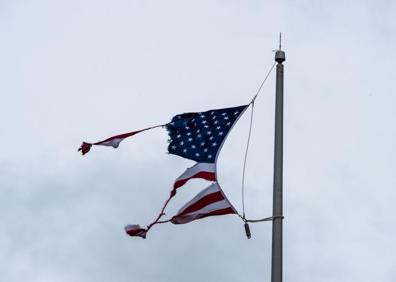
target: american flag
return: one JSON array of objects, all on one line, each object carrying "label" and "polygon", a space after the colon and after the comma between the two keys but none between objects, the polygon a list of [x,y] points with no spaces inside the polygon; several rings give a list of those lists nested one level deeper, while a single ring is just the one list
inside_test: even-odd
[{"label": "american flag", "polygon": [[[197,162],[191,167],[186,169],[176,180],[169,196],[156,220],[145,228],[135,224],[126,226],[125,231],[131,236],[137,236],[145,238],[148,231],[156,224],[168,222],[175,224],[182,224],[190,222],[194,220],[216,215],[233,214],[237,214],[237,212],[228,200],[217,181],[216,166],[217,159],[222,146],[226,138],[233,126],[249,105],[245,105],[235,107],[211,110],[204,112],[197,112],[180,114],[173,117],[171,121],[165,125],[169,135],[168,153],[192,160]],[[190,180],[195,178],[199,178],[211,181],[210,185],[199,193],[179,210],[177,214],[168,220],[164,221],[159,220],[165,215],[164,211],[169,202],[176,194],[177,189],[183,186]],[[114,136],[102,141],[94,143],[90,143],[84,142],[79,149],[84,155],[91,149],[92,145],[99,145],[110,146],[117,148],[121,141],[138,133],[146,130],[162,126],[164,125],[160,125],[140,130]]]}]

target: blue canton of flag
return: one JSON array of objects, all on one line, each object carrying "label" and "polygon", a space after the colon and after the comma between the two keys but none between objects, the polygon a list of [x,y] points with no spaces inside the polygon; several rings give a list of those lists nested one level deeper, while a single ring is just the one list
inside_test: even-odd
[{"label": "blue canton of flag", "polygon": [[177,115],[172,118],[171,122],[166,125],[170,139],[168,149],[169,153],[176,155],[202,163],[215,163],[218,152],[225,138],[235,122],[244,111],[248,105],[214,110],[205,111],[207,112],[187,113]]}]

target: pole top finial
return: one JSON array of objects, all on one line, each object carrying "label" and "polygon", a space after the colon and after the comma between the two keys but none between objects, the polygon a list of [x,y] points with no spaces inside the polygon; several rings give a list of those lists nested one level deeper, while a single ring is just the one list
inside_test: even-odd
[{"label": "pole top finial", "polygon": [[281,47],[282,35],[280,31],[279,36],[279,50],[283,49]]},{"label": "pole top finial", "polygon": [[279,37],[279,49],[276,51],[275,56],[275,61],[279,63],[280,64],[285,61],[286,57],[285,59],[285,52],[281,50],[282,44],[281,46],[282,35],[280,32]]}]

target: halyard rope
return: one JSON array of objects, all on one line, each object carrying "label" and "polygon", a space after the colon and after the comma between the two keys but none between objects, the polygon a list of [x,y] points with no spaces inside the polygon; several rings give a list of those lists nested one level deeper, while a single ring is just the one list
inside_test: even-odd
[{"label": "halyard rope", "polygon": [[242,194],[242,208],[243,212],[241,217],[241,215],[239,215],[242,219],[243,221],[248,222],[257,222],[262,220],[248,220],[246,219],[245,208],[245,175],[247,162],[248,150],[249,148],[252,129],[254,112],[254,104],[255,100],[258,96],[263,86],[267,80],[273,69],[276,64],[275,62],[271,67],[264,79],[260,85],[256,93],[253,98],[249,104],[252,108],[251,109],[251,114],[250,121],[249,130],[246,148],[245,151],[244,161],[242,175],[242,188],[241,186]]}]

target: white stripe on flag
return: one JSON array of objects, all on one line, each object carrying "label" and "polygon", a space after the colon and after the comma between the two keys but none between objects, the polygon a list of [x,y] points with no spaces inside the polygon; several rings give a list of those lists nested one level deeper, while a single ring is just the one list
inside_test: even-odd
[{"label": "white stripe on flag", "polygon": [[195,197],[180,209],[177,214],[171,220],[172,223],[177,224],[184,224],[203,217],[215,215],[232,214],[236,213],[231,205],[222,192],[221,189],[217,183],[214,183],[208,187],[195,196]]},{"label": "white stripe on flag", "polygon": [[216,179],[215,175],[216,169],[216,165],[213,163],[196,163],[195,165],[189,168],[181,175],[177,178],[174,184],[174,189],[176,189],[182,186],[191,179],[194,178],[200,178],[205,179],[211,181],[215,181]]},{"label": "white stripe on flag", "polygon": [[195,212],[189,213],[182,215],[177,215],[172,218],[171,221],[174,224],[183,224],[208,216],[213,215],[235,214],[235,212],[232,207],[228,201],[228,200],[224,199],[223,201],[213,203],[213,204],[206,206],[206,207]]},{"label": "white stripe on flag", "polygon": [[220,191],[220,187],[219,187],[218,183],[215,182],[200,192],[191,200],[187,203],[179,210],[177,214],[179,215],[179,214],[183,213],[184,210],[190,206],[194,204],[207,195],[215,193]]},{"label": "white stripe on flag", "polygon": [[99,145],[110,146],[114,148],[118,148],[120,143],[126,138],[117,138],[110,140],[101,142],[95,145]]}]

